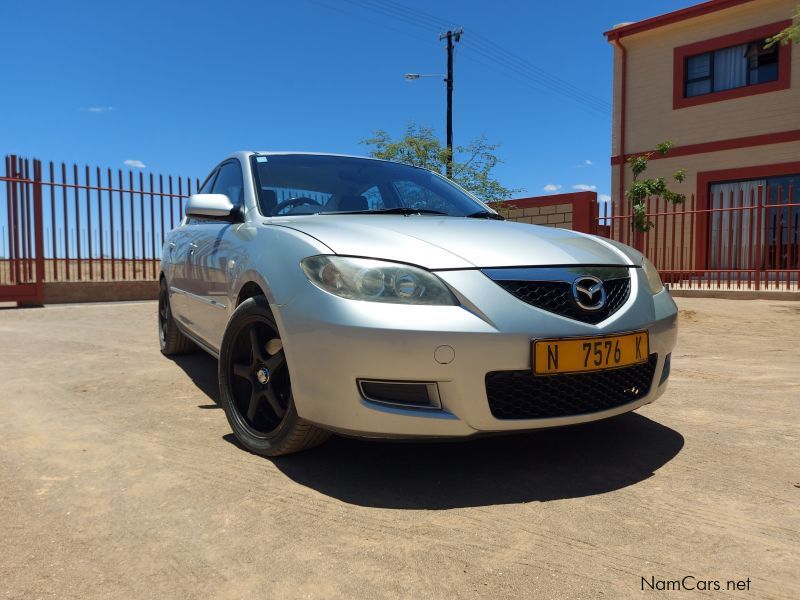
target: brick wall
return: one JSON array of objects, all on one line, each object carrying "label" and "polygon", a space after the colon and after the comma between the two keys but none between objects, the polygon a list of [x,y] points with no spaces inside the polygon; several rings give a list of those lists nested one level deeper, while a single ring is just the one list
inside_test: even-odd
[{"label": "brick wall", "polygon": [[154,300],[158,298],[159,285],[157,281],[151,280],[143,281],[101,281],[59,282],[44,282],[44,303],[99,302],[145,300]]},{"label": "brick wall", "polygon": [[533,206],[525,208],[515,208],[510,210],[507,219],[512,221],[563,228],[572,229],[573,207],[569,204],[559,204],[561,205],[538,206]]},{"label": "brick wall", "polygon": [[499,212],[509,220],[519,222],[537,225],[570,229],[587,233],[597,233],[597,194],[593,192],[578,192],[572,193],[523,198],[506,201],[497,207]]}]

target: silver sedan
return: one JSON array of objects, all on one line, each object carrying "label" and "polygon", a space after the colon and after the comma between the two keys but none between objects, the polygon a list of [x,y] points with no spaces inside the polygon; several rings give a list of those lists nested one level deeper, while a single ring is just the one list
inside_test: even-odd
[{"label": "silver sedan", "polygon": [[574,424],[615,416],[654,401],[665,391],[677,329],[677,308],[652,264],[634,249],[602,238],[564,230],[510,222],[448,180],[431,171],[387,161],[325,154],[238,152],[220,163],[188,201],[184,221],[168,235],[163,252],[159,304],[159,332],[162,353],[170,356],[200,348],[217,357],[221,405],[238,440],[252,452],[274,457],[321,444],[332,432],[369,437],[450,438]]}]

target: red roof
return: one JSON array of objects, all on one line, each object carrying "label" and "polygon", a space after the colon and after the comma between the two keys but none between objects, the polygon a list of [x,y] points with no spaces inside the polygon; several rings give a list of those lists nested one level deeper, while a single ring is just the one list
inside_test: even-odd
[{"label": "red roof", "polygon": [[704,15],[749,2],[754,0],[710,0],[705,2],[679,10],[615,28],[604,33],[609,41],[619,38]]}]

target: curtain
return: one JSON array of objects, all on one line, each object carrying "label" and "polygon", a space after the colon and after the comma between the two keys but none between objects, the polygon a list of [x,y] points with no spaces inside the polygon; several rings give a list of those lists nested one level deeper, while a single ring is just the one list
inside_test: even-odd
[{"label": "curtain", "polygon": [[[749,181],[714,184],[710,185],[712,215],[711,223],[710,254],[711,258],[709,268],[716,269],[741,269],[754,268],[750,261],[751,244],[757,244],[758,233],[754,230],[757,225],[757,209],[735,210],[719,210],[728,208],[747,207],[758,204],[759,185],[766,201],[767,185],[766,179]],[[762,245],[765,238],[765,219],[762,211]]]},{"label": "curtain", "polygon": [[748,44],[746,44],[720,50],[714,52],[714,91],[726,90],[747,85],[747,79],[748,61],[747,56]]}]

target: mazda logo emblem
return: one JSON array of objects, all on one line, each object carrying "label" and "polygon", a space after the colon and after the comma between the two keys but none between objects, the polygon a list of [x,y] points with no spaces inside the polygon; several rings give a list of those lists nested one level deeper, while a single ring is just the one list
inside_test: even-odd
[{"label": "mazda logo emblem", "polygon": [[602,281],[596,277],[592,276],[583,276],[578,278],[573,282],[572,287],[573,298],[578,306],[584,310],[589,311],[596,311],[601,309],[605,306],[606,300],[606,292]]}]

